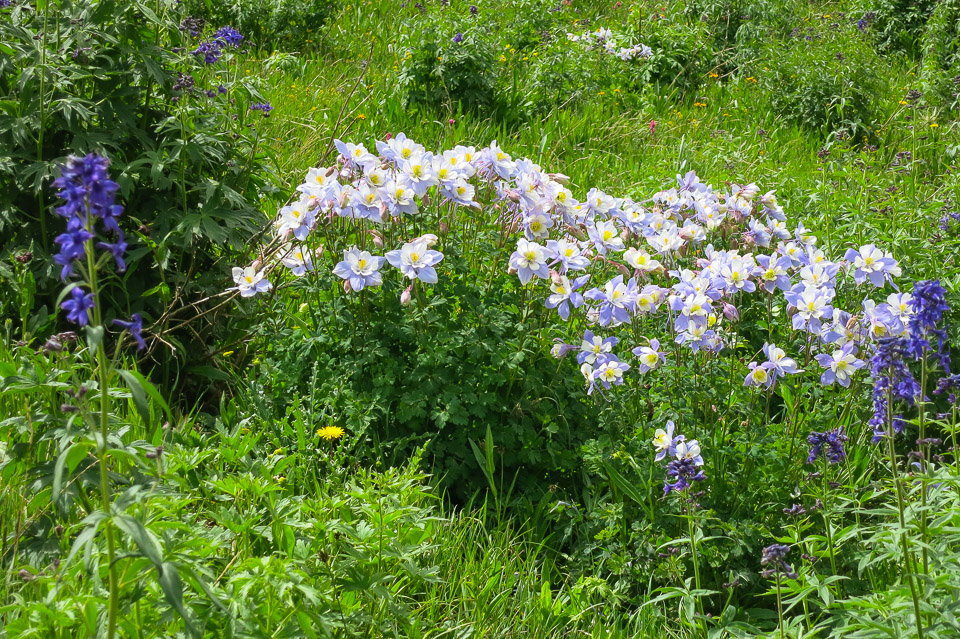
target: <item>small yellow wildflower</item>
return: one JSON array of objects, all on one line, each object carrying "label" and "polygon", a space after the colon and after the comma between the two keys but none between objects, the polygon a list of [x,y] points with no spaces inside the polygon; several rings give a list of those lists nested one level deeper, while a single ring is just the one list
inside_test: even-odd
[{"label": "small yellow wildflower", "polygon": [[233,354],[235,352],[231,350],[229,351],[227,351],[223,352],[223,356],[226,357],[227,357]]},{"label": "small yellow wildflower", "polygon": [[931,126],[929,127],[934,128],[939,128],[939,124],[937,123],[933,123],[929,125]]},{"label": "small yellow wildflower", "polygon": [[357,118],[361,120],[365,120],[366,118],[365,114],[361,113],[357,115]]},{"label": "small yellow wildflower", "polygon": [[316,434],[323,439],[330,441],[340,439],[345,433],[344,429],[338,426],[326,426],[317,430]]},{"label": "small yellow wildflower", "polygon": [[717,72],[711,72],[707,74],[709,78],[715,78],[719,77]]}]

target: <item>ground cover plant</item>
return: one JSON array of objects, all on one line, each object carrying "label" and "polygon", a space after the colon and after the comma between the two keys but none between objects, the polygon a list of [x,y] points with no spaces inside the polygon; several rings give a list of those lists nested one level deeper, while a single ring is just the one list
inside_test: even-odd
[{"label": "ground cover plant", "polygon": [[421,2],[66,3],[0,2],[2,228],[0,370],[0,610],[3,636],[616,637],[953,637],[958,633],[957,318],[960,258],[953,3],[921,3],[425,1]]}]

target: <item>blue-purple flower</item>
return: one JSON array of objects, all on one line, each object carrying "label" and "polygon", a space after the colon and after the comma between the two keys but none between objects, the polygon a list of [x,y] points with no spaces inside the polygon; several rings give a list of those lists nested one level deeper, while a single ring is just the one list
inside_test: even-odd
[{"label": "blue-purple flower", "polygon": [[619,342],[619,338],[611,337],[605,339],[595,335],[591,330],[587,329],[584,334],[577,360],[581,364],[586,363],[590,364],[601,363],[611,356],[613,347]]},{"label": "blue-purple flower", "polygon": [[649,345],[636,347],[631,352],[639,358],[639,373],[645,373],[654,370],[664,363],[666,359],[664,354],[659,349],[660,344],[659,340],[654,338],[650,340]]},{"label": "blue-purple flower", "polygon": [[810,446],[807,463],[812,464],[822,455],[830,464],[835,465],[844,461],[846,457],[844,444],[848,439],[842,427],[824,432],[811,432],[807,439]]},{"label": "blue-purple flower", "polygon": [[68,299],[62,303],[61,308],[67,312],[67,319],[81,326],[87,326],[90,320],[90,310],[94,308],[94,295],[91,293],[86,293],[82,287],[76,286],[70,292]]},{"label": "blue-purple flower", "polygon": [[138,313],[134,313],[131,317],[131,321],[126,321],[117,319],[113,319],[112,323],[119,326],[129,332],[130,334],[138,344],[137,349],[139,351],[144,349],[146,345],[142,335],[143,324],[141,315]]},{"label": "blue-purple flower", "polygon": [[524,238],[520,238],[517,245],[517,249],[510,257],[509,266],[516,271],[522,284],[526,284],[534,277],[545,279],[549,277],[549,269],[547,265],[547,253],[543,246],[529,241]]},{"label": "blue-purple flower", "polygon": [[437,283],[438,276],[434,266],[440,262],[444,257],[441,252],[430,249],[427,239],[419,238],[412,242],[404,244],[401,249],[387,252],[386,259],[393,267],[400,269],[403,275],[414,280],[418,279],[426,283]]}]

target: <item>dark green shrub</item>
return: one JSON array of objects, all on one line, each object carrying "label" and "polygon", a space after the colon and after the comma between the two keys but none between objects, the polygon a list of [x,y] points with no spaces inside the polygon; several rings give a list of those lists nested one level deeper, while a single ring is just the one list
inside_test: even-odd
[{"label": "dark green shrub", "polygon": [[921,50],[920,43],[925,26],[938,4],[938,0],[875,0],[864,6],[863,28],[870,32],[879,50],[886,52],[898,52],[905,53],[912,57],[919,57]]},{"label": "dark green shrub", "polygon": [[[229,273],[222,260],[264,223],[258,207],[260,195],[269,190],[270,171],[264,163],[257,129],[264,116],[248,107],[260,100],[253,82],[230,79],[244,49],[223,44],[218,63],[208,65],[193,51],[213,38],[214,28],[194,22],[181,24],[182,8],[172,0],[165,0],[149,5],[109,0],[90,4],[60,0],[35,7],[19,3],[0,22],[0,255],[7,256],[29,248],[35,259],[28,265],[36,282],[39,320],[32,325],[41,335],[55,320],[60,268],[51,260],[55,237],[64,231],[64,220],[51,213],[48,192],[57,165],[67,155],[97,151],[109,157],[129,213],[122,222],[130,248],[126,272],[105,282],[106,318],[141,312],[148,327],[160,317],[168,318],[147,332],[157,334],[187,363],[205,357],[212,324],[194,325],[189,332],[174,330],[181,321],[198,315],[188,304],[222,289]],[[164,346],[157,340],[148,353]]]},{"label": "dark green shrub", "polygon": [[257,48],[270,51],[275,49],[286,50],[308,47],[319,41],[319,32],[335,14],[340,5],[332,0],[234,0],[230,2],[218,2],[214,0],[188,0],[184,3],[188,14],[202,17],[211,23],[232,25],[246,35]]},{"label": "dark green shrub", "polygon": [[745,70],[756,78],[770,99],[773,110],[788,121],[820,131],[823,136],[841,129],[858,141],[874,136],[874,126],[882,116],[884,105],[880,102],[882,97],[889,94],[882,60],[867,44],[854,26],[827,26],[823,28],[810,28],[796,33],[785,42],[769,44],[761,61]]}]

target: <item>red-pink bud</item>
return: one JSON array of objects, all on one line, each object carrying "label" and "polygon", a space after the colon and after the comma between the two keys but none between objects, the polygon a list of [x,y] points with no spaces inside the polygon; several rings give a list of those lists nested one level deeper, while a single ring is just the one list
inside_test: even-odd
[{"label": "red-pink bud", "polygon": [[413,284],[411,284],[403,291],[400,297],[400,301],[401,305],[406,306],[410,304],[412,300],[412,292]]},{"label": "red-pink bud", "polygon": [[350,283],[349,279],[343,281],[343,288],[345,293],[351,293],[353,290],[352,286]]}]

